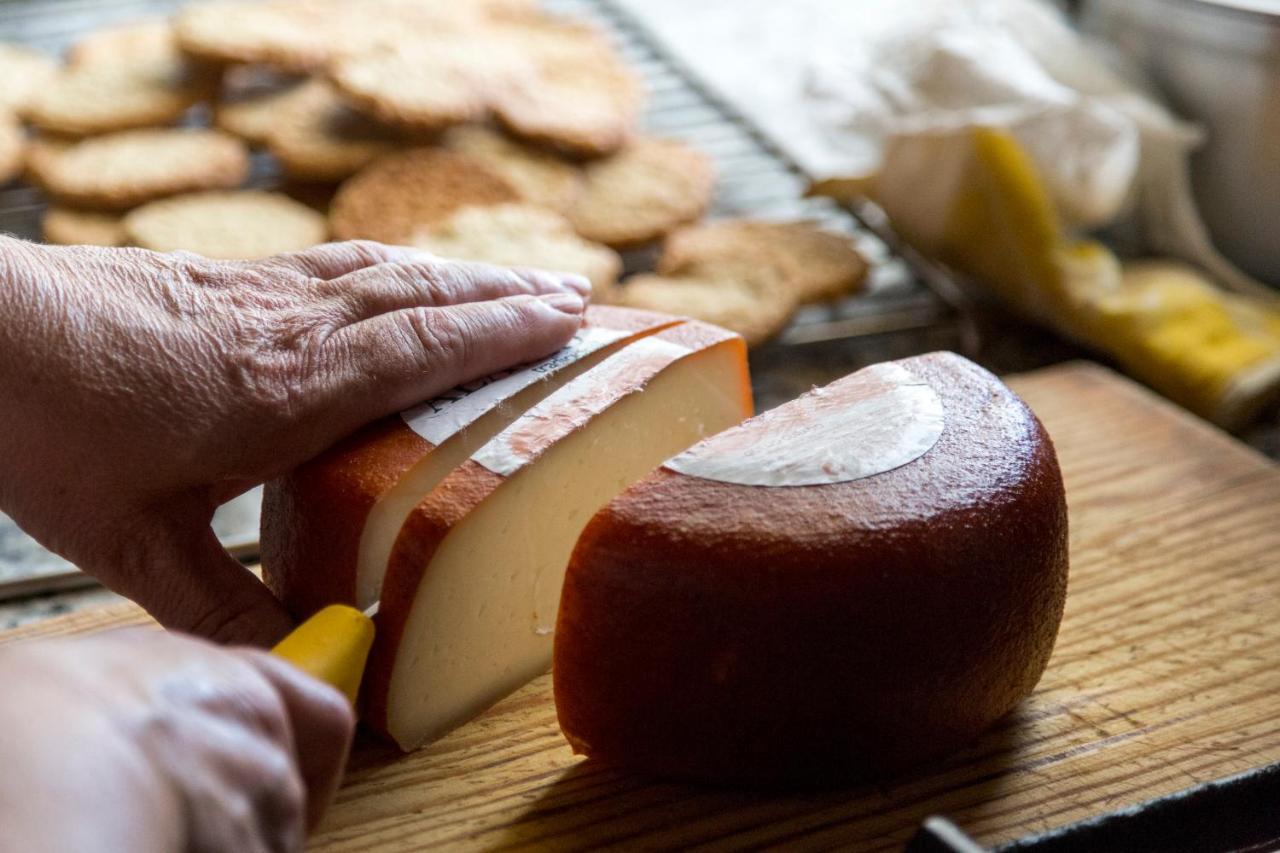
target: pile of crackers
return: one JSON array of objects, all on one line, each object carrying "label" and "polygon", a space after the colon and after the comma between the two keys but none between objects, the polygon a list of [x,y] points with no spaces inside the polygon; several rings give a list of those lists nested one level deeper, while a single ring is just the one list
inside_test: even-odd
[{"label": "pile of crackers", "polygon": [[[578,272],[593,280],[596,299],[698,317],[737,330],[755,344],[777,334],[800,304],[839,298],[860,288],[867,266],[846,238],[806,224],[724,220],[701,224],[714,192],[714,170],[708,157],[683,142],[644,135],[639,126],[646,99],[642,83],[605,35],[588,24],[542,13],[534,0],[207,0],[184,7],[172,20],[141,22],[91,34],[71,47],[61,62],[12,44],[0,46],[0,180],[23,176],[51,200],[43,228],[48,242],[192,251],[213,258],[247,259],[296,250],[332,239],[368,239],[420,247],[446,257]],[[281,178],[279,192],[245,188],[255,149],[274,160]],[[625,254],[662,246],[655,269],[621,282]]]}]

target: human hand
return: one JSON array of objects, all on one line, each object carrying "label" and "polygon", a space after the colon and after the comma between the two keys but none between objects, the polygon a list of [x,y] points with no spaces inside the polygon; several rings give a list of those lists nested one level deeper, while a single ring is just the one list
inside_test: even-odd
[{"label": "human hand", "polygon": [[127,629],[93,636],[14,644],[0,649],[0,680],[5,686],[5,701],[0,704],[0,827],[0,851],[128,850],[143,853],[183,850],[289,851],[301,849],[306,829],[316,824],[338,786],[355,721],[344,696],[263,651],[220,648],[200,640],[146,629]]},{"label": "human hand", "polygon": [[143,250],[49,247],[0,238],[0,492],[0,507],[38,540],[147,609],[164,625],[222,641],[271,644],[290,629],[291,621],[269,592],[220,546],[208,525],[215,507],[253,485],[281,475],[360,426],[473,378],[554,352],[578,329],[589,284],[579,277],[447,262],[419,252],[362,242],[331,244],[255,262],[213,261],[183,253],[164,255]]}]

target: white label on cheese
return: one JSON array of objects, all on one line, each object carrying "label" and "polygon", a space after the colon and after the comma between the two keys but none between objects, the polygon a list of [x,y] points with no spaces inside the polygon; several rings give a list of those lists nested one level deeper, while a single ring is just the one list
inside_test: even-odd
[{"label": "white label on cheese", "polygon": [[498,373],[461,385],[437,397],[402,412],[401,417],[409,428],[428,441],[437,446],[525,388],[552,375],[559,370],[604,347],[628,336],[632,332],[596,327],[581,329],[566,346],[554,354],[538,362]]},{"label": "white label on cheese", "polygon": [[666,468],[685,475],[742,485],[776,487],[822,485],[852,481],[890,471],[920,458],[934,446],[944,430],[945,415],[942,402],[932,387],[898,364],[886,363],[869,367],[745,423],[705,440],[665,463]]},{"label": "white label on cheese", "polygon": [[473,461],[507,478],[537,457],[558,440],[583,427],[593,418],[625,396],[642,390],[653,377],[668,365],[692,352],[689,348],[654,337],[646,337],[631,344],[565,385],[536,405],[473,454]]}]

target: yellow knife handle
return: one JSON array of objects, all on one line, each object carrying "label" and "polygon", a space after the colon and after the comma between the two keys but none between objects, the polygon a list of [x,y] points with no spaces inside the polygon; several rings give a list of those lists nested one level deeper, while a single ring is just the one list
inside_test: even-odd
[{"label": "yellow knife handle", "polygon": [[331,685],[343,692],[354,705],[358,694],[361,680],[374,637],[374,625],[372,619],[360,611],[346,605],[331,605],[317,612],[294,630],[274,647],[273,652],[314,677]]}]

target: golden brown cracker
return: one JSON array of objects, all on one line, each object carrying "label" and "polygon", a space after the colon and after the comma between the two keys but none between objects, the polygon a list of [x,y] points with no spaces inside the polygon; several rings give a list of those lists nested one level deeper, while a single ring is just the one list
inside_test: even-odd
[{"label": "golden brown cracker", "polygon": [[678,230],[666,239],[657,271],[663,274],[679,274],[694,263],[713,264],[720,261],[750,257],[763,264],[785,259],[790,271],[789,279],[802,303],[820,302],[841,297],[857,290],[865,278],[868,266],[849,237],[823,230],[809,222],[772,222],[735,219],[699,224]]},{"label": "golden brown cracker", "polygon": [[121,132],[79,141],[60,150],[51,149],[28,166],[38,164],[40,181],[45,190],[62,204],[84,208],[116,210],[129,208],[159,197],[206,189],[235,187],[244,182],[249,170],[248,151],[241,141],[217,130],[145,129]]},{"label": "golden brown cracker", "polygon": [[562,212],[568,210],[576,200],[582,186],[582,173],[576,165],[552,154],[526,145],[488,128],[477,126],[463,126],[449,131],[443,138],[444,147],[471,157],[505,179],[530,203]]},{"label": "golden brown cracker", "polygon": [[211,97],[216,88],[216,78],[209,70],[176,57],[154,58],[119,64],[93,63],[67,68],[57,75],[32,98],[23,111],[25,118],[40,130],[51,133],[78,136],[106,133],[121,130],[172,124],[196,103]]},{"label": "golden brown cracker", "polygon": [[0,110],[11,111],[20,111],[30,102],[31,98],[47,85],[57,74],[57,63],[45,54],[22,45],[0,43],[0,86]]},{"label": "golden brown cracker", "polygon": [[146,204],[124,217],[123,227],[128,240],[135,245],[161,252],[182,250],[217,259],[253,259],[306,248],[324,242],[327,237],[327,222],[322,214],[282,194],[255,190],[211,191],[175,196]]},{"label": "golden brown cracker", "polygon": [[418,233],[410,240],[410,244],[447,258],[482,262],[505,266],[523,266],[582,275],[591,281],[594,289],[593,299],[598,302],[609,302],[623,267],[620,257],[607,247],[587,241],[578,236],[565,218],[546,208],[524,204],[501,204],[489,206],[471,206],[459,209],[443,221]]},{"label": "golden brown cracker", "polygon": [[384,50],[450,29],[481,25],[495,15],[506,14],[509,7],[527,5],[509,0],[289,0],[214,0],[187,5],[177,16],[175,26],[180,46],[190,54],[219,62],[253,63],[302,72],[321,70],[342,57]]},{"label": "golden brown cracker", "polygon": [[593,28],[542,15],[521,15],[481,27],[445,29],[405,43],[395,50],[358,53],[334,63],[330,71],[336,86],[363,109],[393,125],[416,132],[433,132],[494,115],[516,136],[578,156],[596,156],[617,150],[630,138],[643,102],[638,79],[629,70],[606,39]]},{"label": "golden brown cracker", "polygon": [[691,317],[737,332],[753,347],[773,337],[785,327],[797,305],[794,295],[785,288],[768,282],[752,281],[750,271],[740,271],[742,275],[690,276],[663,276],[652,274],[633,276],[624,283],[616,300],[617,304]]},{"label": "golden brown cracker", "polygon": [[337,239],[371,239],[389,243],[399,243],[447,218],[456,210],[467,205],[488,205],[519,201],[519,195],[509,183],[474,160],[456,153],[433,148],[418,148],[387,155],[375,161],[343,184],[334,198],[330,210],[332,232]]},{"label": "golden brown cracker", "polygon": [[313,79],[288,96],[280,106],[266,135],[266,146],[279,161],[286,176],[295,181],[335,183],[348,177],[379,157],[401,147],[400,139],[385,127],[350,107],[327,82]]},{"label": "golden brown cracker", "polygon": [[656,138],[640,138],[613,156],[586,165],[584,189],[569,214],[579,233],[588,238],[618,248],[632,248],[658,240],[675,229],[699,218],[710,204],[714,185],[714,170],[707,157],[684,143]]},{"label": "golden brown cracker", "polygon": [[171,24],[166,20],[151,19],[119,24],[88,34],[71,45],[65,53],[65,60],[68,66],[109,65],[116,66],[146,61],[174,60],[179,53]]},{"label": "golden brown cracker", "polygon": [[22,173],[26,160],[26,134],[20,123],[10,114],[0,112],[0,184],[5,184]]},{"label": "golden brown cracker", "polygon": [[123,214],[83,210],[52,205],[45,213],[42,222],[43,235],[46,242],[59,245],[90,245],[112,247],[127,245],[127,238],[122,224]]}]

